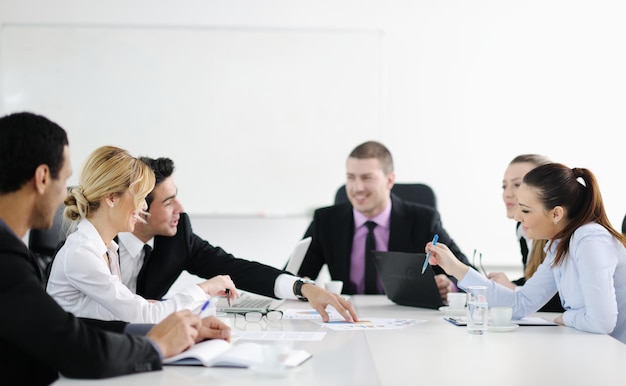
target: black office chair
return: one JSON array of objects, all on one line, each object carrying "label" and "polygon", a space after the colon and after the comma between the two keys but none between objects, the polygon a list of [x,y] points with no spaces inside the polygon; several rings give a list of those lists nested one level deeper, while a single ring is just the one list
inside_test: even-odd
[{"label": "black office chair", "polygon": [[54,216],[53,223],[50,229],[31,229],[29,233],[28,242],[29,248],[35,257],[44,278],[45,284],[47,283],[53,259],[57,249],[61,242],[65,240],[65,230],[63,219],[63,211],[65,207],[63,203],[57,210]]},{"label": "black office chair", "polygon": [[[428,185],[421,183],[396,183],[392,188],[392,193],[405,200],[430,206],[436,209],[436,197],[434,191]],[[346,203],[348,199],[345,188],[345,184],[337,190],[335,197],[335,204]]]},{"label": "black office chair", "polygon": [[622,223],[622,229],[621,227],[622,233],[626,235],[626,214],[625,216]]}]

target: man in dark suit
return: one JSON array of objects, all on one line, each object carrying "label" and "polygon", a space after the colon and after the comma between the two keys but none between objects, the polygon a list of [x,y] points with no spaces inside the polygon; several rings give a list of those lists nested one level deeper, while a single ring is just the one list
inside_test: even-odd
[{"label": "man in dark suit", "polygon": [[[357,314],[352,304],[340,296],[317,286],[313,283],[267,265],[238,258],[215,246],[193,233],[190,220],[177,196],[177,187],[173,179],[174,163],[170,158],[154,158],[140,158],[154,170],[156,178],[156,186],[147,198],[149,216],[145,218],[146,224],[138,222],[133,233],[122,233],[118,235],[122,277],[123,283],[143,297],[153,299],[161,299],[183,271],[208,279],[217,275],[228,275],[238,288],[265,296],[277,298],[308,300],[311,306],[321,314],[324,321],[328,321],[326,306],[331,305],[348,321],[357,321]],[[147,253],[144,244],[152,246]]]},{"label": "man in dark suit", "polygon": [[51,226],[54,214],[66,195],[66,182],[72,172],[67,134],[61,127],[44,117],[29,113],[16,113],[0,118],[0,225],[0,309],[0,380],[5,383],[36,385],[47,385],[56,380],[60,373],[69,378],[101,378],[161,369],[162,358],[177,354],[201,339],[222,337],[229,339],[230,329],[215,317],[202,319],[188,311],[176,312],[157,325],[134,325],[118,321],[104,321],[77,318],[64,310],[45,292],[42,275],[33,256],[22,240],[30,228],[47,228]]},{"label": "man in dark suit", "polygon": [[[437,210],[431,207],[407,202],[391,194],[391,189],[395,181],[392,156],[388,149],[380,142],[370,141],[357,146],[350,154],[346,164],[347,171],[346,192],[350,203],[341,204],[316,210],[312,221],[304,236],[312,236],[312,243],[297,274],[305,277],[316,278],[325,263],[333,280],[344,281],[343,292],[349,294],[374,293],[383,293],[382,285],[374,270],[371,276],[372,283],[368,288],[367,281],[368,263],[366,257],[366,241],[369,230],[366,223],[373,222],[374,245],[372,249],[386,251],[409,252],[424,252],[426,244],[432,240],[435,234],[439,234],[439,240],[447,245],[465,264],[471,265],[443,227]],[[439,267],[435,266],[436,282],[444,302],[449,291],[455,291],[456,287],[450,279]]]}]

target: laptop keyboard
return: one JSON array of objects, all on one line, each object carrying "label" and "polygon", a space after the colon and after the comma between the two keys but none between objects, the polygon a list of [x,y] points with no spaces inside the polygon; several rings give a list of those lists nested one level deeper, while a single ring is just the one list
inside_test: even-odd
[{"label": "laptop keyboard", "polygon": [[232,304],[232,308],[265,308],[269,307],[273,300],[265,299],[258,299],[247,297]]}]

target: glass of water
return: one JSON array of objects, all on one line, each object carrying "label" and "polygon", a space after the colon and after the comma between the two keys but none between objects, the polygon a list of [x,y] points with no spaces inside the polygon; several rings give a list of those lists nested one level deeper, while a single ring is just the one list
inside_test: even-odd
[{"label": "glass of water", "polygon": [[487,288],[486,286],[469,286],[467,293],[468,298],[467,301],[467,329],[469,334],[482,335],[487,333],[488,325],[488,304],[486,296]]}]

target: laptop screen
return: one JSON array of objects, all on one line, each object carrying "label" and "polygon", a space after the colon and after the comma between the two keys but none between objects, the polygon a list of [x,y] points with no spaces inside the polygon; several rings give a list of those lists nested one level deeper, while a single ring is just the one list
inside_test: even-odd
[{"label": "laptop screen", "polygon": [[421,272],[422,266],[426,257],[424,253],[389,252],[385,251],[374,251],[375,264],[386,294],[389,299],[397,304],[402,305],[426,308],[437,309],[445,304],[442,300],[434,278],[435,273],[429,264],[423,274]]}]

